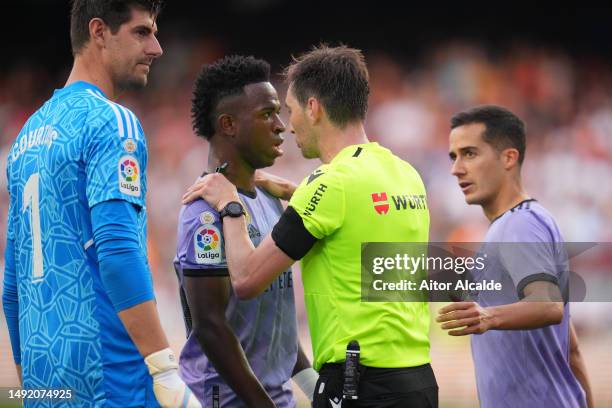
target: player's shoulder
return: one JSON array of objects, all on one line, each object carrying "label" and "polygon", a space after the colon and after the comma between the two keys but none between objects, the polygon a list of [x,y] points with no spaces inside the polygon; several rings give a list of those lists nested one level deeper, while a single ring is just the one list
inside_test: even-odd
[{"label": "player's shoulder", "polygon": [[[79,103],[81,107],[87,109],[87,116],[84,125],[95,131],[104,129],[113,134],[118,134],[120,138],[132,138],[138,140],[141,133],[141,128],[140,123],[136,115],[128,108],[107,98],[101,91],[95,88],[83,88],[70,93],[67,98],[72,99],[71,104]],[[107,132],[101,132],[102,134]]]},{"label": "player's shoulder", "polygon": [[272,205],[276,207],[282,212],[282,205],[281,200],[277,197],[274,196],[267,191],[263,188],[259,187],[256,187],[256,192],[255,199],[269,202]]},{"label": "player's shoulder", "polygon": [[334,171],[338,178],[345,180],[348,183],[360,184],[360,177],[371,177],[376,174],[386,173],[398,177],[406,176],[412,179],[415,176],[420,177],[417,172],[411,164],[397,156],[389,149],[375,142],[371,142],[366,144],[349,146],[338,155],[331,163]]},{"label": "player's shoulder", "polygon": [[201,224],[213,224],[220,221],[219,213],[206,201],[202,199],[198,199],[182,206],[179,215],[179,223],[190,223],[196,220]]},{"label": "player's shoulder", "polygon": [[328,190],[333,190],[342,189],[343,183],[343,173],[337,166],[330,164],[323,164],[314,170],[307,176],[303,179],[294,193],[291,202],[297,197],[304,197],[312,195],[312,193],[321,192]]},{"label": "player's shoulder", "polygon": [[499,219],[494,221],[493,225],[498,222],[497,228],[499,229],[506,240],[515,240],[527,242],[534,240],[543,240],[549,242],[557,241],[561,239],[560,230],[552,214],[543,206],[537,201],[533,199],[529,199],[523,201],[504,213]]}]

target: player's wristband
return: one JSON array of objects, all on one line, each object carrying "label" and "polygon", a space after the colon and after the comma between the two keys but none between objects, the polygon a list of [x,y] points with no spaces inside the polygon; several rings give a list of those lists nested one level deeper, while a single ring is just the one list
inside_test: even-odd
[{"label": "player's wristband", "polygon": [[299,372],[292,377],[293,380],[309,399],[312,403],[316,384],[319,378],[319,375],[313,368],[309,367]]},{"label": "player's wristband", "polygon": [[178,364],[175,357],[173,351],[169,348],[167,348],[162,350],[155,352],[146,357],[144,360],[151,376],[174,369],[178,369]]}]

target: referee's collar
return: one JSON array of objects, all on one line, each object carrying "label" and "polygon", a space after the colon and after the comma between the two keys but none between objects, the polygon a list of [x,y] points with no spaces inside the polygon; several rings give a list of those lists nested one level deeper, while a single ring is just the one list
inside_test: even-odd
[{"label": "referee's collar", "polygon": [[346,157],[358,157],[364,149],[368,149],[375,148],[381,148],[377,142],[370,142],[368,143],[351,145],[347,146],[340,151],[331,161],[332,163],[337,160]]}]

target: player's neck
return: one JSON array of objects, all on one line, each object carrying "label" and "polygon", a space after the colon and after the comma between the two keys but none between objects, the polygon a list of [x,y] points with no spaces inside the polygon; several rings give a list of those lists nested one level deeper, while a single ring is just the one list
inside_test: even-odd
[{"label": "player's neck", "polygon": [[528,194],[524,191],[520,182],[514,182],[512,183],[508,183],[502,187],[496,196],[492,199],[490,203],[483,204],[482,207],[486,217],[491,222],[509,210],[513,208],[521,202],[530,198]]},{"label": "player's neck", "polygon": [[223,173],[228,180],[238,188],[247,191],[255,191],[255,170],[249,165],[232,149],[224,149],[211,145],[209,152],[207,168],[206,172],[211,173],[224,163],[228,164]]},{"label": "player's neck", "polygon": [[[66,86],[79,81],[83,81],[95,85],[103,91],[107,98],[114,100],[118,99],[118,94],[107,72],[103,69],[101,64],[90,56],[82,56],[78,55],[75,59],[71,72],[66,83]],[[86,50],[82,52],[87,52]]]},{"label": "player's neck", "polygon": [[330,163],[341,150],[348,146],[359,144],[370,143],[365,132],[362,121],[354,124],[349,124],[343,129],[330,125],[325,126],[321,131],[321,135],[319,141],[319,148],[320,158],[323,163]]}]

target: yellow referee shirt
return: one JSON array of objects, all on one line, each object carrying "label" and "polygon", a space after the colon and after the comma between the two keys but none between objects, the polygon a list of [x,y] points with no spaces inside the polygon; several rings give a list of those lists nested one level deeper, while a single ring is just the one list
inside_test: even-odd
[{"label": "yellow referee shirt", "polygon": [[314,368],[318,370],[324,364],[344,361],[348,341],[357,340],[361,348],[361,363],[366,366],[391,368],[419,366],[430,362],[429,349],[429,310],[426,302],[361,302],[361,242],[428,242],[429,215],[424,184],[416,170],[409,164],[376,143],[347,146],[328,164],[322,165],[300,184],[289,204],[301,217],[305,227],[318,241],[301,261],[306,305],[314,355]]}]

